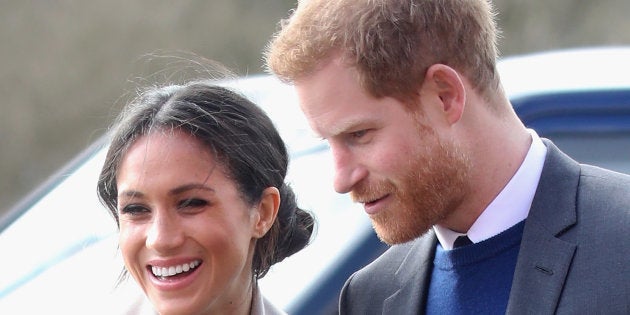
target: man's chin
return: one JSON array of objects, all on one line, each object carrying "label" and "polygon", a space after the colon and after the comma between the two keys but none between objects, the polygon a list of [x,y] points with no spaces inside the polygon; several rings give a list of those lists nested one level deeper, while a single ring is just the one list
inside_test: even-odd
[{"label": "man's chin", "polygon": [[425,227],[421,226],[410,227],[412,226],[387,226],[386,224],[382,224],[372,219],[372,224],[375,231],[379,239],[383,242],[389,245],[394,245],[406,243],[412,241],[421,236],[425,234],[431,227],[431,224]]}]

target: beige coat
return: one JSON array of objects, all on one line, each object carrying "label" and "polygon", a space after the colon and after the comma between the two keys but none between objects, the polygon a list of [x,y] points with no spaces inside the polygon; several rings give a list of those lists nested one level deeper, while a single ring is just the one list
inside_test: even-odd
[{"label": "beige coat", "polygon": [[[131,303],[126,303],[123,305],[119,305],[120,311],[118,314],[131,315],[152,315],[156,314],[152,307],[152,305],[140,290],[134,290],[135,296]],[[285,312],[276,307],[262,295],[259,287],[255,284],[252,300],[251,315],[287,315]],[[126,301],[130,295],[127,291]]]},{"label": "beige coat", "polygon": [[252,306],[250,315],[286,315],[286,313],[275,306],[261,294],[260,288],[256,284],[254,291],[252,301]]}]

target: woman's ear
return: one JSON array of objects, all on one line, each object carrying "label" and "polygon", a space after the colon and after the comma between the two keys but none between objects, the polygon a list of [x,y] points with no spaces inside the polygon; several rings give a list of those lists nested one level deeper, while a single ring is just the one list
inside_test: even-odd
[{"label": "woman's ear", "polygon": [[263,193],[257,208],[257,215],[254,215],[255,220],[253,228],[253,236],[257,238],[263,237],[272,226],[277,216],[280,203],[280,195],[279,190],[275,187],[269,187],[262,191]]},{"label": "woman's ear", "polygon": [[463,114],[466,101],[466,92],[463,80],[459,73],[455,69],[443,64],[434,64],[428,68],[423,86],[430,94],[435,95],[440,107],[439,109],[442,113],[449,124],[454,124],[460,120]]}]

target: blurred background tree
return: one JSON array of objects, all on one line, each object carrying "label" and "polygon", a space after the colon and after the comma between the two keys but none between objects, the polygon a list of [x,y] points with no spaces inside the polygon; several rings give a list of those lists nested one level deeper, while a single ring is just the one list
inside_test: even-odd
[{"label": "blurred background tree", "polygon": [[[121,96],[129,91],[134,73],[146,54],[158,51],[184,51],[218,61],[242,75],[263,73],[261,52],[281,19],[286,16],[297,0],[239,0],[125,1],[119,0],[95,1],[45,0],[21,1],[0,1],[0,110],[0,215],[74,156],[103,134],[124,103]],[[630,20],[627,16],[630,11],[630,0],[552,0],[496,0],[500,28],[504,31],[500,46],[503,56],[570,47],[630,44]],[[67,206],[80,206],[69,200]]]}]

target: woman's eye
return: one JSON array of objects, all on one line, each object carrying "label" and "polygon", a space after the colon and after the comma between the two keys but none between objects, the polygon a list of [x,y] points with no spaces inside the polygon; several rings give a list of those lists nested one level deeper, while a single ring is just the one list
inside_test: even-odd
[{"label": "woman's eye", "polygon": [[187,208],[191,207],[194,208],[203,207],[207,205],[209,203],[206,201],[201,199],[191,198],[192,199],[187,199],[182,201],[179,205],[179,208]]},{"label": "woman's eye", "polygon": [[148,208],[144,207],[145,206],[134,204],[130,204],[132,205],[127,205],[123,207],[121,211],[122,213],[123,214],[138,215],[149,212]]}]

